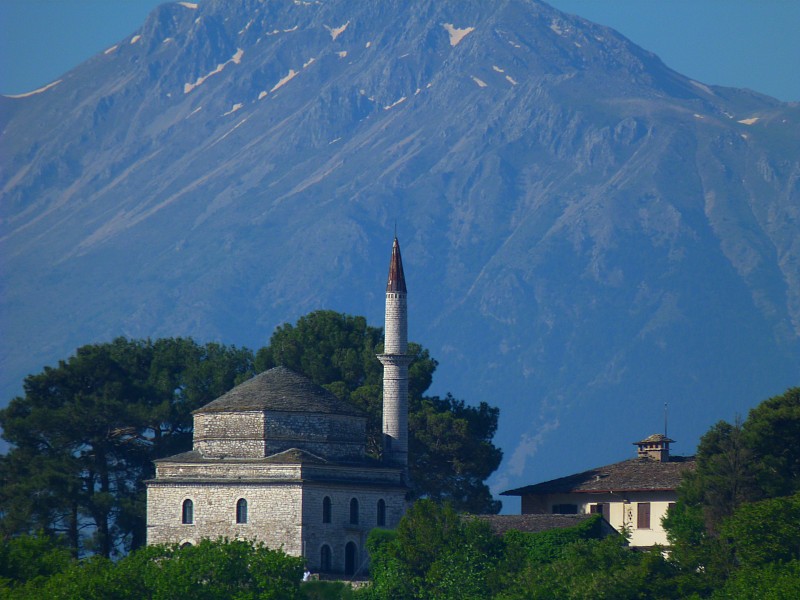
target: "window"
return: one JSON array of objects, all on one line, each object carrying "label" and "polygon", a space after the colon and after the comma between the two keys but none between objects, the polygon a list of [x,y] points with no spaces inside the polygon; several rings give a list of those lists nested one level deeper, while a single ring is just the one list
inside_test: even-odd
[{"label": "window", "polygon": [[590,505],[590,514],[601,514],[606,521],[608,521],[610,517],[610,505],[607,503],[599,503]]},{"label": "window", "polygon": [[353,542],[348,542],[345,547],[345,575],[352,576],[355,574],[357,565],[357,545]]},{"label": "window", "polygon": [[577,514],[577,504],[557,504],[552,506],[552,514]]},{"label": "window", "polygon": [[242,498],[237,501],[236,508],[236,524],[246,524],[248,521],[248,505],[246,499]]},{"label": "window", "polygon": [[650,529],[650,503],[637,503],[637,528],[642,529]]},{"label": "window", "polygon": [[357,498],[353,498],[350,502],[350,524],[359,524],[359,506]]},{"label": "window", "polygon": [[183,503],[182,508],[182,524],[193,524],[194,520],[193,509],[193,501],[189,499],[185,499]]},{"label": "window", "polygon": [[320,557],[320,571],[330,571],[332,562],[332,555],[330,547],[325,543],[321,548]]},{"label": "window", "polygon": [[323,523],[331,523],[331,514],[332,510],[331,505],[331,499],[326,496],[323,501],[323,505],[322,518]]},{"label": "window", "polygon": [[382,527],[386,525],[386,504],[383,499],[379,499],[377,506],[377,526]]}]

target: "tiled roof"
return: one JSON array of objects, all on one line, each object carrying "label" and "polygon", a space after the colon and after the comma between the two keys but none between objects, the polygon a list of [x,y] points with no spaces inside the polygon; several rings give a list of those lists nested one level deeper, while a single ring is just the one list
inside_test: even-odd
[{"label": "tiled roof", "polygon": [[405,293],[407,292],[399,244],[396,236],[394,239],[386,291],[389,292],[400,292]]},{"label": "tiled roof", "polygon": [[303,376],[283,367],[277,367],[261,373],[239,385],[215,400],[195,411],[195,413],[251,411],[269,410],[274,411],[324,413],[357,416],[365,416],[363,412],[339,399],[335,395]]},{"label": "tiled roof", "polygon": [[197,463],[218,464],[228,462],[235,463],[282,464],[307,464],[311,463],[322,464],[328,463],[328,461],[307,451],[293,448],[267,457],[259,458],[242,458],[238,457],[220,458],[209,458],[194,450],[185,452],[165,458],[155,460],[154,462],[175,463]]},{"label": "tiled roof", "polygon": [[194,450],[189,451],[163,458],[154,460],[155,463],[187,463],[216,465],[223,464],[319,464],[350,467],[357,466],[361,468],[386,468],[385,463],[369,457],[365,457],[355,461],[339,461],[333,462],[302,449],[291,448],[289,449],[263,458],[245,458],[237,457],[209,458]]},{"label": "tiled roof", "polygon": [[694,457],[670,457],[669,462],[662,462],[648,458],[635,458],[545,482],[503,492],[500,495],[517,496],[533,494],[596,492],[674,490],[680,482],[682,473],[686,470],[694,468]]},{"label": "tiled roof", "polygon": [[664,443],[664,442],[669,443],[675,442],[675,441],[662,434],[654,434],[649,436],[643,440],[634,443],[634,445],[655,443],[659,442]]},{"label": "tiled roof", "polygon": [[[522,515],[474,515],[478,519],[488,522],[495,535],[502,535],[511,530],[529,533],[537,533],[554,529],[573,527],[596,516],[591,514],[576,514],[572,515],[552,514],[526,514]],[[610,531],[615,530],[609,526]]]}]

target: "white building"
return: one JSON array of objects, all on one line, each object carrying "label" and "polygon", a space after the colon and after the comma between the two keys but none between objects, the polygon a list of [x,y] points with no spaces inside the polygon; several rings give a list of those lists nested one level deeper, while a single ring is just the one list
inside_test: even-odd
[{"label": "white building", "polygon": [[521,496],[521,514],[576,514],[599,513],[613,526],[621,532],[627,529],[630,534],[630,545],[636,547],[649,547],[656,544],[669,545],[661,521],[677,498],[676,489],[685,470],[694,468],[694,457],[671,457],[668,444],[675,442],[660,433],[635,443],[638,448],[637,457],[553,480],[504,492],[500,495]]},{"label": "white building", "polygon": [[194,544],[200,539],[222,537],[260,541],[273,548],[282,548],[289,554],[305,557],[310,570],[355,575],[366,567],[365,541],[372,527],[395,527],[405,512],[407,489],[407,407],[408,373],[406,288],[399,245],[394,239],[386,296],[385,353],[378,357],[384,366],[384,455],[381,461],[366,456],[366,415],[303,376],[280,366],[255,376],[194,413],[193,450],[156,461],[156,477],[147,482],[147,544],[167,543]]}]

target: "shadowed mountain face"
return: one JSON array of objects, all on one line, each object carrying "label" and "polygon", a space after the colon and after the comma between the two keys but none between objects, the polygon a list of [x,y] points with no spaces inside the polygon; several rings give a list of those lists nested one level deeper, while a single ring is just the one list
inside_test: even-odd
[{"label": "shadowed mountain face", "polygon": [[2,386],[4,401],[20,391],[23,376],[68,355],[79,345],[123,334],[134,337],[186,335],[254,347],[266,344],[274,327],[320,307],[365,315],[375,325],[382,324],[383,290],[395,222],[401,243],[409,289],[411,338],[428,347],[441,364],[434,387],[471,401],[485,400],[502,408],[498,440],[507,454],[495,487],[522,485],[632,455],[630,443],[663,428],[663,405],[668,402],[676,453],[689,453],[707,427],[797,383],[800,370],[800,107],[746,91],[712,87],[685,78],[615,32],[531,0],[297,1],[207,0],[200,5],[173,2],[156,9],[139,31],[69,73],[47,90],[17,98],[0,98],[0,252],[2,256]]}]

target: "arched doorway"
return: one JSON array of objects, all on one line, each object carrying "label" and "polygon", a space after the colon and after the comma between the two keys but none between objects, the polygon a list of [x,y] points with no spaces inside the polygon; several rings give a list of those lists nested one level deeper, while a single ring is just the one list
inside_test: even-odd
[{"label": "arched doorway", "polygon": [[321,547],[320,568],[321,572],[327,572],[331,571],[332,559],[332,555],[331,548],[326,544]]},{"label": "arched doorway", "polygon": [[347,542],[345,549],[345,575],[350,576],[354,575],[357,567],[357,545],[353,542]]}]

